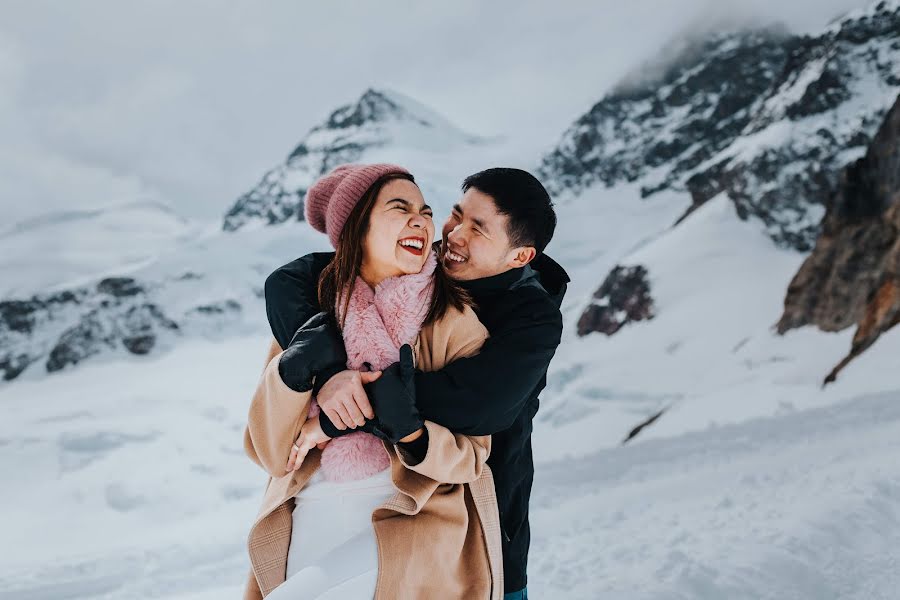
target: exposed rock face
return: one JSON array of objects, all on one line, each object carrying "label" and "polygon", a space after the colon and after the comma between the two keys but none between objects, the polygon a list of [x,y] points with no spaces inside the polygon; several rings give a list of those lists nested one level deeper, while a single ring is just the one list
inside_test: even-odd
[{"label": "exposed rock face", "polygon": [[652,319],[654,315],[654,307],[646,268],[640,265],[630,267],[616,266],[594,294],[592,303],[583,312],[577,324],[577,335],[584,336],[593,332],[600,332],[609,336],[614,334],[625,325],[630,322]]},{"label": "exposed rock face", "polygon": [[383,93],[368,89],[356,104],[344,106],[333,112],[324,123],[313,128],[306,137],[290,154],[285,163],[266,173],[258,185],[238,199],[224,217],[223,230],[233,231],[251,222],[260,222],[267,225],[280,223],[292,219],[303,220],[303,199],[308,188],[315,180],[339,164],[357,161],[365,148],[384,144],[386,140],[376,131],[379,123],[394,118],[402,118],[402,109]]},{"label": "exposed rock face", "polygon": [[900,3],[893,0],[852,13],[816,36],[790,36],[780,29],[724,34],[689,44],[665,64],[645,68],[655,75],[632,78],[582,116],[564,135],[559,145],[544,158],[540,172],[552,193],[580,193],[591,185],[612,185],[639,180],[643,196],[668,188],[689,190],[695,208],[722,192],[733,201],[740,217],[760,220],[775,243],[805,251],[811,249],[819,232],[825,201],[833,195],[841,169],[862,155],[900,88]]},{"label": "exposed rock face", "polygon": [[543,159],[541,171],[550,192],[557,193],[567,190],[577,193],[598,182],[609,186],[646,177],[654,169],[660,169],[660,175],[641,188],[645,196],[683,180],[684,176],[719,151],[727,147],[751,120],[750,106],[768,89],[782,70],[787,58],[789,37],[782,28],[716,35],[706,39],[692,39],[684,45],[663,51],[665,63],[647,66],[631,76],[574,123],[564,134],[561,143]]},{"label": "exposed rock face", "polygon": [[[146,290],[132,278],[116,277],[101,280],[94,286],[48,295],[38,295],[26,300],[10,300],[0,302],[0,338],[4,350],[0,354],[0,368],[6,381],[15,378],[31,363],[46,357],[46,370],[53,373],[106,350],[115,349],[119,344],[130,352],[136,354],[145,354],[153,348],[160,331],[176,331],[180,328],[175,322],[165,316],[162,310],[148,299]],[[55,332],[50,336],[45,335],[50,331]]]},{"label": "exposed rock face", "polygon": [[84,289],[34,297],[28,300],[14,300],[0,301],[0,368],[4,380],[10,380],[16,377],[32,363],[40,358],[42,351],[36,351],[31,342],[40,336],[34,335],[35,330],[43,329],[48,321],[52,320],[53,315],[62,313],[72,306],[78,306],[86,296]]},{"label": "exposed rock face", "polygon": [[741,218],[755,217],[761,220],[770,236],[779,244],[806,251],[811,249],[819,233],[824,204],[834,193],[842,169],[864,152],[900,89],[900,3],[882,2],[870,9],[850,16],[828,28],[821,35],[800,38],[793,42],[784,69],[770,89],[753,108],[754,118],[741,133],[741,139],[686,182],[696,207],[724,190],[735,204]]},{"label": "exposed rock face", "polygon": [[780,334],[794,328],[812,324],[826,331],[838,331],[857,323],[857,329],[849,355],[826,377],[826,383],[833,380],[846,364],[874,343],[881,333],[895,325],[900,319],[900,97],[898,97],[865,155],[843,172],[838,189],[822,223],[822,231],[814,250],[801,267],[788,288],[784,313],[777,327]]},{"label": "exposed rock face", "polygon": [[[78,364],[89,358],[106,353],[125,352],[138,355],[146,355],[175,336],[181,336],[186,329],[194,333],[209,335],[234,325],[241,310],[241,303],[231,299],[197,306],[188,302],[185,310],[179,311],[177,305],[183,301],[172,298],[194,298],[196,286],[203,286],[202,277],[193,275],[168,284],[179,289],[167,288],[165,284],[143,284],[130,277],[105,278],[95,284],[61,292],[35,295],[30,298],[0,301],[0,374],[3,380],[13,380],[32,364],[43,360],[45,370],[52,373]],[[170,306],[175,316],[170,316],[163,307]]]}]

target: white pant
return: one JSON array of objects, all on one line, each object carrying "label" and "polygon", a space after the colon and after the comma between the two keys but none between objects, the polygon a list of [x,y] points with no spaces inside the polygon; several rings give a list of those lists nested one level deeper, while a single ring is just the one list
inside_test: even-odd
[{"label": "white pant", "polygon": [[371,520],[372,511],[396,492],[390,477],[390,468],[366,479],[342,483],[327,482],[318,471],[297,495],[293,514],[293,533],[287,561],[287,580],[268,596],[266,600],[371,600],[374,595],[378,569],[377,546]]}]

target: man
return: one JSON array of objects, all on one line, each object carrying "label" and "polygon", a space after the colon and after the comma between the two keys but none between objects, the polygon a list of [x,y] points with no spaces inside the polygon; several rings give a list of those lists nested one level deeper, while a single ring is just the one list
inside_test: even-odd
[{"label": "man", "polygon": [[[528,507],[534,472],[531,443],[532,422],[539,405],[538,393],[546,386],[546,371],[560,341],[562,329],[560,306],[569,278],[562,268],[542,252],[554,234],[556,218],[549,195],[539,181],[524,170],[495,167],[472,175],[463,181],[463,195],[442,230],[438,256],[448,273],[474,297],[476,313],[491,335],[478,355],[455,361],[439,372],[415,372],[413,418],[432,421],[454,432],[469,435],[492,435],[492,450],[488,462],[495,480],[503,540],[505,599],[527,598],[527,558],[530,541]],[[398,369],[387,368],[382,375],[352,371],[321,375],[316,383],[323,429],[332,437],[378,420],[377,400],[369,401],[404,387],[396,383]],[[318,311],[317,284],[321,272],[334,254],[314,252],[279,268],[266,279],[265,290],[268,317],[277,341],[285,348],[298,327]],[[413,442],[408,450],[423,457],[427,449],[427,438],[424,447]]]}]

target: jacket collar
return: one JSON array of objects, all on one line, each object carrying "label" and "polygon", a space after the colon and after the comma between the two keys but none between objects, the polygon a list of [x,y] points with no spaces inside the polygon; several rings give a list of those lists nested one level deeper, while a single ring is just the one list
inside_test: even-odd
[{"label": "jacket collar", "polygon": [[545,254],[541,254],[529,264],[521,268],[514,268],[496,275],[479,279],[459,282],[463,288],[476,295],[491,295],[531,285],[544,289],[554,300],[559,307],[570,279],[565,270],[555,261]]},{"label": "jacket collar", "polygon": [[529,264],[536,271],[538,279],[543,287],[559,306],[566,291],[570,278],[562,266],[546,254],[541,254]]},{"label": "jacket collar", "polygon": [[521,268],[512,268],[504,272],[488,277],[478,279],[458,282],[463,288],[475,294],[489,294],[507,291],[519,285],[524,282],[535,278],[536,274],[530,266],[527,265]]}]

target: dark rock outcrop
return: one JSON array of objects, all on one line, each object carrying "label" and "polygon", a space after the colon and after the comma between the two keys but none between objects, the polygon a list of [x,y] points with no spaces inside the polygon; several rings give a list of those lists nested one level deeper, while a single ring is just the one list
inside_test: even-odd
[{"label": "dark rock outcrop", "polygon": [[238,198],[234,205],[226,212],[223,222],[223,231],[235,231],[251,221],[259,221],[270,225],[292,220],[303,221],[304,209],[303,198],[308,187],[302,187],[295,190],[286,190],[283,185],[283,178],[277,169],[266,173],[261,180],[255,187]]},{"label": "dark rock outcrop", "polygon": [[622,445],[626,444],[633,439],[647,427],[653,424],[665,413],[667,409],[658,411],[632,428],[623,440]]},{"label": "dark rock outcrop", "polygon": [[96,286],[97,292],[107,294],[117,298],[131,297],[136,296],[144,292],[143,288],[132,278],[128,277],[112,277],[101,280]]},{"label": "dark rock outcrop", "polygon": [[822,232],[812,253],[803,264],[787,289],[784,312],[777,326],[780,333],[806,325],[814,325],[826,331],[839,331],[856,323],[857,327],[849,355],[827,376],[825,383],[833,381],[844,366],[874,343],[880,335],[900,321],[900,97],[898,97],[873,140],[865,156],[846,169],[822,223]]},{"label": "dark rock outcrop", "polygon": [[[182,290],[179,286],[196,286],[196,277],[180,278],[167,284],[179,289],[170,289],[161,284],[140,283],[132,277],[113,277],[104,279],[95,284],[54,293],[34,295],[30,298],[0,301],[0,379],[11,380],[22,374],[30,365],[41,362],[48,373],[59,371],[79,364],[90,358],[109,353],[124,352],[137,355],[148,354],[174,336],[181,337],[187,328],[192,333],[210,336],[234,327],[241,314],[242,305],[234,299],[196,304],[200,299],[194,289]],[[170,305],[183,307],[165,310],[161,307]]]},{"label": "dark rock outcrop", "polygon": [[603,283],[594,294],[592,303],[584,310],[577,324],[577,335],[584,336],[593,332],[599,332],[611,336],[621,329],[626,323],[652,319],[654,315],[654,307],[646,268],[639,265],[630,267],[616,266],[609,274]]}]

